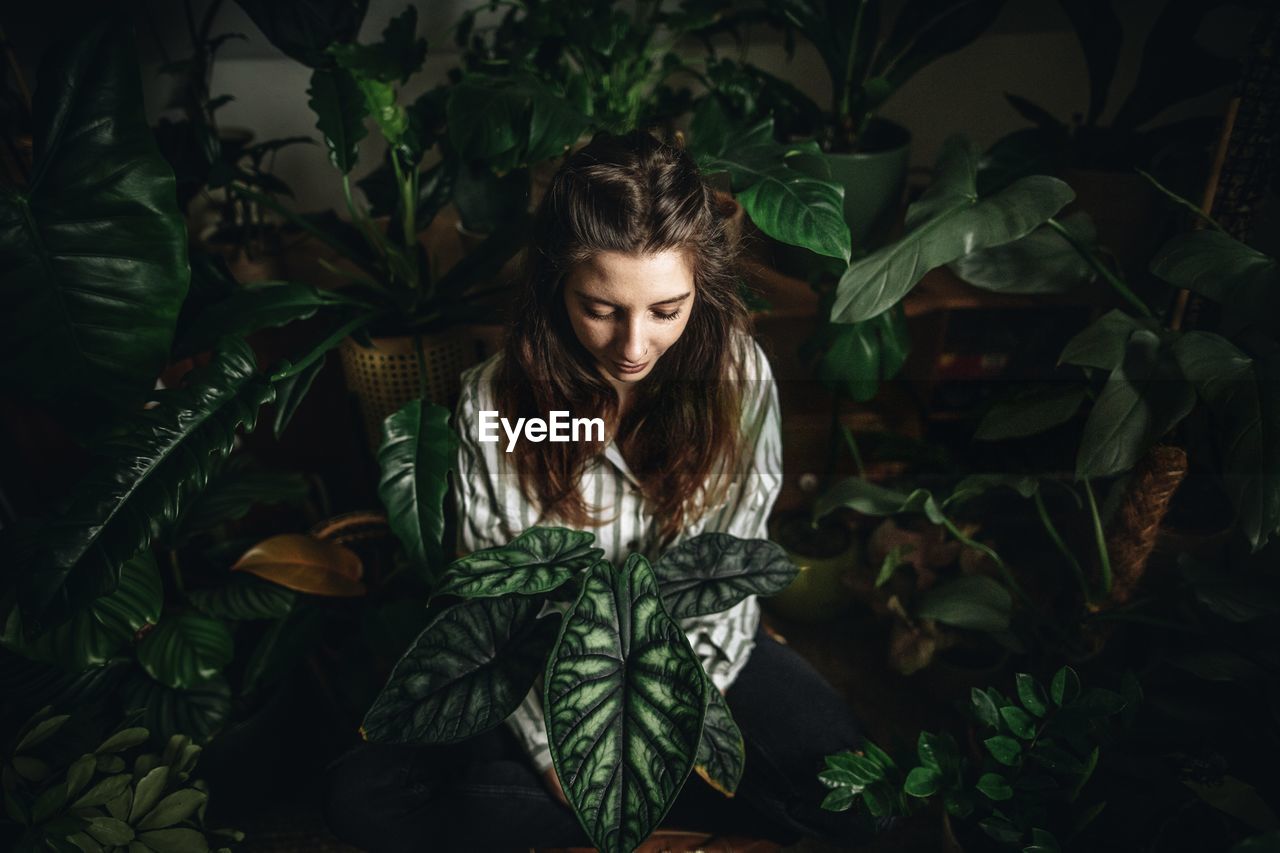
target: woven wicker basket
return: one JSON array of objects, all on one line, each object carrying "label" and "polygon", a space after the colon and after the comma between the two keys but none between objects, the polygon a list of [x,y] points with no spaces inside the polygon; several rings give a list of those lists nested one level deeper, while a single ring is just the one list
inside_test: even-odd
[{"label": "woven wicker basket", "polygon": [[[371,339],[374,346],[367,349],[349,337],[339,347],[344,374],[348,389],[357,396],[366,435],[370,447],[375,453],[381,442],[381,425],[385,418],[420,395],[419,364],[412,335]],[[426,373],[426,400],[452,409],[459,394],[461,372],[479,360],[474,336],[452,331],[420,337]]]}]

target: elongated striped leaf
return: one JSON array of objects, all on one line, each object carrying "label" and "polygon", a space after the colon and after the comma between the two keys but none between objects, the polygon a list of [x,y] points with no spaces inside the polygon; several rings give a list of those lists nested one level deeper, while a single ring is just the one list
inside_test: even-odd
[{"label": "elongated striped leaf", "polygon": [[798,571],[780,546],[768,540],[743,539],[722,533],[704,533],[683,542],[667,551],[652,567],[661,589],[664,606],[674,619],[680,619],[720,612],[731,607],[751,595],[771,595],[787,587]]},{"label": "elongated striped leaf", "polygon": [[413,400],[387,418],[382,425],[382,443],[377,456],[381,472],[379,496],[387,510],[390,527],[406,550],[412,563],[431,576],[439,573],[443,558],[441,544],[444,527],[444,498],[448,485],[448,476],[456,450],[456,439],[448,423],[449,409],[420,400]]},{"label": "elongated striped leaf", "polygon": [[221,586],[191,591],[188,595],[193,604],[203,612],[214,617],[239,621],[283,618],[291,611],[297,595],[292,591],[271,583],[248,577],[233,577]]},{"label": "elongated striped leaf", "polygon": [[113,431],[114,437],[98,449],[103,461],[78,485],[67,509],[43,523],[34,536],[41,549],[30,558],[33,569],[22,580],[24,617],[35,618],[52,607],[63,614],[116,588],[121,564],[150,544],[155,529],[171,523],[189,499],[206,485],[216,460],[230,451],[240,426],[252,431],[260,406],[273,398],[274,390],[266,378],[257,375],[255,355],[243,341],[231,338],[220,346],[209,364],[189,375],[187,387],[157,394],[159,405],[131,416]]},{"label": "elongated striped leaf", "polygon": [[219,731],[230,712],[231,698],[229,686],[224,678],[219,675],[198,686],[187,689],[174,689],[158,683],[136,668],[125,681],[121,690],[121,702],[125,711],[142,711],[141,724],[150,731],[154,743],[162,743],[174,734],[185,734],[198,743],[206,743]]},{"label": "elongated striped leaf", "polygon": [[733,718],[724,696],[714,687],[708,691],[709,698],[702,736],[699,746],[694,769],[708,784],[730,797],[734,796],[741,779],[745,764],[745,747],[742,735]]},{"label": "elongated striped leaf", "polygon": [[544,667],[560,626],[559,617],[536,618],[542,602],[529,597],[468,600],[445,610],[417,638],[392,671],[391,677],[366,715],[362,728],[365,739],[380,742],[448,743],[463,740],[498,725],[518,707]]},{"label": "elongated striped leaf", "polygon": [[192,612],[184,612],[166,616],[140,643],[137,650],[138,659],[146,672],[159,683],[174,688],[188,688],[208,681],[230,663],[233,651],[231,632],[223,622]]},{"label": "elongated striped leaf", "polygon": [[601,549],[589,547],[594,540],[593,534],[564,528],[532,527],[506,545],[475,552],[451,563],[437,593],[470,597],[494,597],[508,594],[535,595],[554,590],[569,580],[580,570],[593,564],[603,553]]},{"label": "elongated striped leaf", "polygon": [[580,595],[567,611],[544,681],[544,704],[550,748],[556,772],[571,806],[592,841],[600,851],[629,853],[644,840],[668,812],[692,770],[702,732],[710,682],[683,632],[663,607],[656,579],[645,557],[634,553],[620,571],[600,560],[590,568]]}]

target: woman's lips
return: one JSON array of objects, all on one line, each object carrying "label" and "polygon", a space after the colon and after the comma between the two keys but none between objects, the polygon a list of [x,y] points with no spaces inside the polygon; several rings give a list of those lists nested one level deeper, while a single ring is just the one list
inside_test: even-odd
[{"label": "woman's lips", "polygon": [[615,362],[615,365],[620,373],[629,374],[633,374],[641,372],[648,366],[648,361],[639,365],[631,365],[621,362]]}]

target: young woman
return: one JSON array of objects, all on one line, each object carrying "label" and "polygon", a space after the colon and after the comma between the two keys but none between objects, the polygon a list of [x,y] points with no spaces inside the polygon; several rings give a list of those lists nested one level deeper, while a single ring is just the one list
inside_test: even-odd
[{"label": "young woman", "polygon": [[[655,559],[671,545],[700,533],[718,531],[744,538],[767,538],[766,522],[782,482],[777,393],[767,359],[749,333],[749,316],[738,294],[731,244],[713,197],[688,154],[639,131],[620,136],[601,133],[561,166],[539,206],[520,299],[503,351],[464,374],[455,425],[461,441],[457,464],[458,554],[506,543],[532,525],[552,525],[588,530],[616,566],[634,551]],[[810,834],[847,846],[868,835],[859,813],[821,810],[823,756],[860,745],[858,728],[845,702],[802,657],[763,631],[754,595],[722,613],[688,619],[681,624],[715,686],[724,694],[745,739],[745,772],[735,798],[726,798],[693,774],[662,825],[791,841]],[[492,850],[588,845],[587,838],[569,808],[552,765],[537,683],[504,728],[447,748],[363,744],[333,769],[328,815],[336,833],[371,850],[446,849]],[[496,412],[511,425],[519,418],[548,418],[554,410],[603,421],[603,433],[555,442],[481,429],[482,413]]]}]

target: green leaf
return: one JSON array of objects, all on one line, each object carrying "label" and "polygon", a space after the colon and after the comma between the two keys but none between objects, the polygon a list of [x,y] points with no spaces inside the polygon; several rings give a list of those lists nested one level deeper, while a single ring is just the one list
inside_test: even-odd
[{"label": "green leaf", "polygon": [[430,576],[437,573],[442,562],[442,539],[444,527],[444,497],[448,487],[448,473],[452,468],[457,441],[448,423],[449,409],[421,400],[412,400],[382,423],[382,443],[378,453],[380,471],[379,496],[388,513],[389,524],[409,556],[411,562]]},{"label": "green leaf", "polygon": [[93,817],[88,819],[85,832],[98,842],[105,845],[125,845],[134,839],[134,832],[127,822],[111,817]]},{"label": "green leaf", "polygon": [[165,616],[137,647],[138,660],[145,671],[161,684],[180,689],[203,683],[217,674],[230,663],[233,653],[232,636],[226,625],[222,621],[191,612],[183,612]]},{"label": "green leaf", "polygon": [[1280,309],[1280,262],[1219,231],[1204,229],[1179,235],[1164,246],[1151,263],[1151,272],[1177,286],[1185,288],[1220,303],[1222,307],[1221,330],[1232,338],[1241,330],[1254,325],[1270,337],[1275,337]]},{"label": "green leaf", "polygon": [[166,538],[172,547],[181,547],[197,534],[214,530],[222,524],[243,518],[254,506],[275,504],[304,505],[310,488],[307,479],[301,475],[293,473],[255,470],[251,457],[246,454],[234,454],[216,468],[205,488],[184,506]]},{"label": "green leaf", "polygon": [[118,796],[123,792],[130,790],[132,782],[130,774],[123,773],[109,776],[97,782],[71,804],[71,809],[87,808],[101,806]]},{"label": "green leaf", "polygon": [[891,579],[897,568],[908,563],[905,556],[915,550],[915,546],[909,543],[903,543],[893,547],[886,555],[882,563],[874,583],[875,588],[880,588]]},{"label": "green leaf", "polygon": [[[1022,238],[1001,245],[963,255],[948,266],[961,279],[982,289],[1003,293],[1034,294],[1052,294],[1068,292],[1090,280],[1096,273],[1079,252],[1060,234],[1048,225],[1043,225]],[[1097,242],[1096,228],[1087,213],[1078,211],[1061,218],[1060,223],[1080,245],[1093,249]]]},{"label": "green leaf", "polygon": [[533,686],[555,640],[559,619],[537,619],[542,602],[536,598],[514,597],[472,599],[447,608],[424,629],[395,666],[387,682],[363,720],[362,731],[365,739],[376,742],[450,743],[464,740],[498,725],[517,708]]},{"label": "green leaf", "polygon": [[1054,675],[1051,685],[1051,696],[1055,705],[1061,707],[1073,701],[1080,694],[1080,682],[1078,676],[1070,666],[1063,666]]},{"label": "green leaf", "polygon": [[938,772],[934,769],[926,767],[916,767],[909,772],[904,783],[903,792],[910,796],[920,798],[926,798],[934,795],[938,790],[940,779]]},{"label": "green leaf", "polygon": [[858,402],[867,402],[876,396],[882,383],[895,377],[905,362],[910,349],[910,338],[903,309],[896,307],[867,321],[850,324],[827,323],[816,346],[824,347],[816,367],[817,376],[827,387]]},{"label": "green leaf", "polygon": [[188,689],[169,688],[151,679],[141,672],[134,672],[125,682],[122,688],[121,703],[126,711],[142,711],[142,721],[155,738],[161,738],[181,732],[200,742],[207,742],[221,727],[231,710],[231,694],[226,680],[218,675],[204,683]]},{"label": "green leaf", "polygon": [[1006,766],[1012,766],[1016,764],[1021,753],[1021,744],[1013,738],[1006,735],[996,735],[984,740],[984,744],[995,759]]},{"label": "green leaf", "polygon": [[34,748],[57,732],[70,719],[70,715],[55,715],[41,721],[34,726],[21,737],[14,748],[14,753],[18,754]]},{"label": "green leaf", "polygon": [[886,516],[902,513],[920,511],[932,505],[932,512],[937,513],[938,509],[930,493],[923,489],[917,489],[909,494],[885,488],[862,478],[852,477],[839,482],[825,493],[816,501],[813,513],[815,518],[821,518],[840,507],[847,507],[865,515]]},{"label": "green leaf", "polygon": [[975,431],[974,438],[982,440],[993,441],[1025,437],[1043,432],[1068,421],[1079,409],[1086,396],[1086,390],[1081,386],[1051,388],[997,403],[990,408]]},{"label": "green leaf", "polygon": [[454,595],[466,597],[494,597],[511,594],[536,595],[552,591],[570,580],[581,570],[593,564],[604,551],[590,546],[595,537],[589,533],[554,527],[532,527],[506,545],[480,550],[454,561],[443,576],[436,595]]},{"label": "green leaf", "polygon": [[1000,718],[998,706],[991,696],[981,688],[973,687],[971,691],[971,706],[975,718],[983,724],[992,727],[998,727]]},{"label": "green leaf", "polygon": [[276,439],[280,439],[298,408],[309,392],[316,378],[323,370],[327,360],[327,352],[301,371],[275,383],[276,398],[273,425],[273,433]]},{"label": "green leaf", "polygon": [[1028,752],[1029,757],[1052,771],[1071,774],[1077,774],[1083,772],[1084,764],[1077,758],[1063,749],[1052,745],[1038,744]]},{"label": "green leaf", "polygon": [[834,811],[843,811],[847,810],[851,807],[857,793],[847,788],[838,788],[828,792],[820,806],[825,810]]},{"label": "green leaf", "polygon": [[360,142],[367,134],[364,123],[368,110],[363,94],[351,74],[344,69],[318,69],[313,72],[309,90],[309,105],[317,116],[317,127],[321,132],[328,149],[331,163],[344,175],[349,174],[357,162]]},{"label": "green leaf", "polygon": [[978,199],[976,183],[977,151],[962,137],[952,137],[945,143],[937,165],[933,184],[908,211],[904,237],[852,264],[841,277],[830,319],[835,322],[855,322],[872,318],[898,303],[927,272],[975,250],[998,245],[1023,237],[1052,216],[1075,196],[1067,185],[1053,177],[1037,176],[1024,177],[990,198]]},{"label": "green leaf", "polygon": [[230,339],[219,347],[209,364],[192,373],[183,389],[157,393],[159,406],[130,415],[99,449],[102,460],[78,485],[67,510],[42,524],[37,537],[44,550],[24,578],[27,613],[39,613],[53,604],[57,610],[72,612],[77,603],[108,593],[116,586],[120,566],[150,544],[155,529],[171,523],[186,502],[206,484],[216,461],[231,450],[238,428],[253,429],[260,405],[271,400],[275,391],[257,372],[255,355],[242,340]]},{"label": "green leaf", "polygon": [[745,764],[745,747],[742,735],[733,718],[725,699],[718,689],[712,688],[708,693],[709,699],[705,720],[694,769],[709,785],[727,796],[733,796],[740,782]]},{"label": "green leaf", "polygon": [[567,611],[546,674],[543,700],[552,759],[566,796],[593,844],[602,851],[631,851],[664,819],[694,765],[706,710],[709,681],[679,625],[663,610],[657,582],[645,558],[634,553],[620,571],[600,560],[588,571],[579,596]]},{"label": "green leaf", "polygon": [[150,736],[147,729],[143,727],[129,727],[116,732],[104,740],[95,750],[95,754],[100,756],[129,750],[146,742]]},{"label": "green leaf", "polygon": [[68,769],[65,789],[67,798],[71,799],[77,797],[92,778],[96,769],[97,757],[91,753],[82,756],[71,764]]},{"label": "green leaf", "polygon": [[1172,348],[1181,370],[1208,407],[1214,420],[1216,441],[1221,455],[1221,476],[1237,513],[1236,523],[1255,551],[1261,548],[1280,527],[1280,347],[1255,341],[1258,357],[1253,360],[1226,339],[1213,333],[1193,331],[1179,336]]},{"label": "green leaf", "polygon": [[1189,413],[1195,402],[1194,389],[1184,378],[1172,353],[1155,332],[1143,329],[1133,332],[1127,343],[1123,363],[1113,370],[1086,421],[1076,464],[1076,473],[1079,478],[1107,476],[1129,470],[1150,447]]},{"label": "green leaf", "polygon": [[1070,364],[1110,371],[1120,366],[1124,359],[1128,342],[1133,333],[1141,329],[1151,329],[1151,325],[1117,309],[1112,309],[1070,340],[1059,357],[1059,364]]},{"label": "green leaf", "polygon": [[979,827],[990,837],[1002,844],[1011,845],[1020,843],[1023,834],[1015,825],[1005,818],[998,815],[994,815],[979,821]]},{"label": "green leaf", "polygon": [[187,788],[172,793],[160,800],[155,806],[135,827],[140,831],[169,827],[190,817],[208,798],[207,793],[191,788]]},{"label": "green leaf", "polygon": [[227,336],[245,336],[268,327],[282,327],[296,321],[312,317],[323,307],[345,304],[344,300],[309,284],[287,281],[260,281],[236,286],[227,297],[204,307],[191,321],[174,347],[175,356],[193,355],[213,348],[219,340]]},{"label": "green leaf", "polygon": [[137,838],[148,848],[156,853],[206,853],[209,849],[207,839],[200,831],[188,828],[174,828],[154,830],[140,833]]},{"label": "green leaf", "polygon": [[999,709],[1001,717],[1015,735],[1025,740],[1030,740],[1035,737],[1036,727],[1034,719],[1023,710],[1015,706],[1006,706]]},{"label": "green leaf", "polygon": [[133,802],[130,811],[129,822],[136,825],[159,801],[169,780],[170,767],[162,765],[150,770],[141,777],[135,785]]},{"label": "green leaf", "polygon": [[167,361],[178,312],[188,290],[187,239],[172,172],[159,153],[146,119],[134,44],[125,23],[95,27],[72,40],[60,41],[45,55],[33,104],[34,160],[30,181],[21,192],[0,190],[0,329],[0,386],[42,401],[79,421],[84,412],[128,411],[141,405]]},{"label": "green leaf", "polygon": [[915,611],[916,617],[933,619],[939,622],[957,627],[990,632],[998,632],[1008,629],[1013,600],[1008,590],[993,578],[983,575],[960,576],[935,586],[922,595]]},{"label": "green leaf", "polygon": [[666,551],[652,567],[660,587],[664,608],[676,620],[724,611],[752,595],[769,596],[786,588],[799,572],[782,547],[766,539],[743,539],[724,533],[704,533],[685,540]]},{"label": "green leaf", "polygon": [[329,51],[340,65],[358,78],[369,78],[386,83],[397,82],[404,83],[413,74],[421,68],[425,58],[427,47],[426,39],[416,39],[417,21],[417,10],[411,4],[399,15],[391,19],[383,31],[381,42],[373,45],[347,44],[335,44],[329,47]]},{"label": "green leaf", "polygon": [[211,617],[236,621],[241,621],[284,618],[292,609],[297,597],[294,591],[238,573],[221,586],[188,592],[188,597],[195,606]]},{"label": "green leaf", "polygon": [[1016,690],[1023,707],[1036,716],[1044,717],[1048,710],[1046,694],[1041,684],[1032,676],[1026,673],[1016,673]]},{"label": "green leaf", "polygon": [[979,779],[976,784],[977,789],[990,799],[994,801],[1002,801],[1012,799],[1013,791],[1005,777],[996,773],[985,773]]},{"label": "green leaf", "polygon": [[469,158],[487,160],[495,171],[501,173],[564,154],[589,125],[590,120],[531,75],[519,74],[509,77],[495,77],[469,73],[452,88],[447,105],[447,120],[451,144],[455,150],[466,152]]}]

